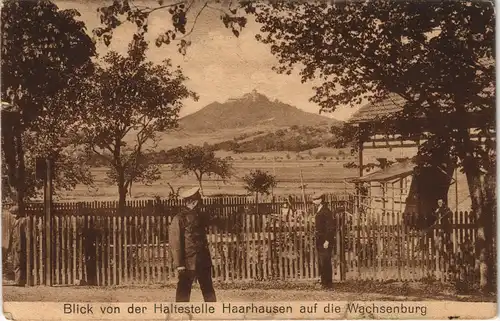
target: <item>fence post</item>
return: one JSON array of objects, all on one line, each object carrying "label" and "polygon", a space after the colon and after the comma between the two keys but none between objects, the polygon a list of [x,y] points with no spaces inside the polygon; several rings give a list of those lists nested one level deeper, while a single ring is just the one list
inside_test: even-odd
[{"label": "fence post", "polygon": [[52,191],[53,193],[52,184],[52,171],[53,161],[50,157],[46,159],[46,173],[44,185],[45,215],[45,246],[46,250],[45,257],[45,285],[52,286],[52,225]]},{"label": "fence post", "polygon": [[345,210],[341,212],[343,214],[340,219],[341,219],[341,225],[339,233],[340,240],[339,244],[339,248],[340,270],[340,280],[345,282],[346,278],[346,267],[347,265],[345,252],[346,248],[345,243],[345,229],[347,222],[346,216],[346,212]]},{"label": "fence post", "polygon": [[26,231],[25,235],[26,239],[26,286],[30,286],[33,285],[33,277],[32,279],[33,274],[32,257],[33,259],[32,242],[33,228],[32,215],[26,215]]}]

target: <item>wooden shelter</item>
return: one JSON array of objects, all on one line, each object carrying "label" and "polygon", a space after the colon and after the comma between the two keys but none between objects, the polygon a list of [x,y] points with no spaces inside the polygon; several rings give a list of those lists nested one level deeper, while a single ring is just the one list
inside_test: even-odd
[{"label": "wooden shelter", "polygon": [[[425,190],[426,186],[446,185],[449,189],[446,201],[452,211],[470,210],[471,203],[467,185],[465,175],[458,170],[454,171],[451,177],[441,168],[429,168],[429,179],[417,181],[414,170],[416,165],[413,160],[424,140],[405,140],[399,135],[387,135],[383,132],[375,132],[365,140],[358,142],[359,152],[359,177],[352,181],[363,185],[368,189],[364,196],[369,200],[364,201],[365,206],[376,211],[419,212],[418,204],[419,196],[417,190]],[[364,105],[352,116],[349,122],[361,130],[365,127],[370,126],[379,121],[381,118],[402,110],[406,100],[399,95],[392,93],[385,99],[381,101]]]}]

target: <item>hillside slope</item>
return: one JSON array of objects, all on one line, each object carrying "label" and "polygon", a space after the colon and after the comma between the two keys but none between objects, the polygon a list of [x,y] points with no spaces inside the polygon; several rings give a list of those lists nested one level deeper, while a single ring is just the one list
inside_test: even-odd
[{"label": "hillside slope", "polygon": [[192,133],[207,133],[221,130],[252,127],[257,130],[262,129],[272,129],[295,126],[312,126],[337,125],[341,123],[340,121],[317,114],[309,113],[297,108],[278,101],[271,101],[265,96],[255,91],[236,99],[231,99],[224,103],[215,102],[194,113],[180,119],[179,124],[181,130]]},{"label": "hillside slope", "polygon": [[215,150],[219,150],[232,151],[237,153],[281,151],[290,151],[299,152],[323,146],[328,146],[333,136],[330,131],[330,127],[325,125],[311,126],[297,126],[295,125],[288,128],[279,129],[273,132],[268,132],[261,134],[257,134],[248,138],[244,136],[212,145]]}]

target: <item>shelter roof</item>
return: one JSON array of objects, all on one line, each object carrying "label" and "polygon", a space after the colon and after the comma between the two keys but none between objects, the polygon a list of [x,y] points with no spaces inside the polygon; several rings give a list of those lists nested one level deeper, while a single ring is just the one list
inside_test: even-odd
[{"label": "shelter roof", "polygon": [[370,122],[378,118],[380,118],[402,110],[405,103],[405,99],[399,95],[394,93],[390,93],[387,98],[377,102],[367,104],[361,107],[349,120],[350,123],[357,123]]},{"label": "shelter roof", "polygon": [[384,182],[400,178],[404,178],[412,174],[414,169],[416,165],[412,160],[406,160],[406,161],[395,163],[385,168],[372,173],[365,176],[353,179],[352,182]]},{"label": "shelter roof", "polygon": [[[402,110],[406,102],[406,100],[398,94],[394,93],[390,93],[387,98],[381,100],[376,102],[366,104],[359,109],[347,122],[357,124],[361,123],[372,122],[378,118],[381,118]],[[496,63],[495,59],[487,58],[482,58],[477,62],[481,65],[486,68],[496,67]],[[494,86],[486,89],[494,94],[495,89]]]}]

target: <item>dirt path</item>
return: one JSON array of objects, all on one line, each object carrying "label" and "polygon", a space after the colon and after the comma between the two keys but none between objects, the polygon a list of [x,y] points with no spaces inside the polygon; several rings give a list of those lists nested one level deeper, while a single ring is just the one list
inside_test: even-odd
[{"label": "dirt path", "polygon": [[[175,288],[101,288],[81,287],[77,288],[73,287],[41,287],[23,288],[6,286],[3,291],[4,301],[45,301],[68,302],[72,301],[87,302],[133,302],[162,301],[169,302],[174,300],[175,296]],[[328,292],[316,290],[309,291],[289,290],[285,291],[281,290],[266,290],[251,289],[247,290],[217,290],[218,301],[224,301],[241,302],[246,301],[250,302],[257,301],[298,301],[311,300],[315,301],[344,300],[360,300],[359,294],[351,293],[339,293],[332,291]],[[419,298],[411,298],[400,296],[390,296],[378,294],[363,294],[363,300],[416,300]],[[192,294],[192,301],[203,301],[202,295],[197,287]]]},{"label": "dirt path", "polygon": [[[424,300],[428,301],[439,300],[464,301],[491,301],[491,298],[481,298],[469,296],[460,296],[449,293],[433,293],[424,289],[403,292],[390,288],[384,289],[380,287],[371,289],[360,287],[347,287],[343,285],[339,285],[336,290],[325,291],[309,287],[301,288],[277,289],[252,287],[226,288],[216,287],[218,301],[245,302],[268,301],[349,301],[353,300],[374,301],[384,300],[407,301],[417,301]],[[90,287],[86,286],[50,287],[43,286],[29,287],[17,287],[3,285],[3,301],[35,301],[58,302],[172,302],[175,297],[175,288],[171,286],[146,286],[110,287]],[[192,302],[199,302],[203,301],[199,286],[194,286],[192,296]]]}]

